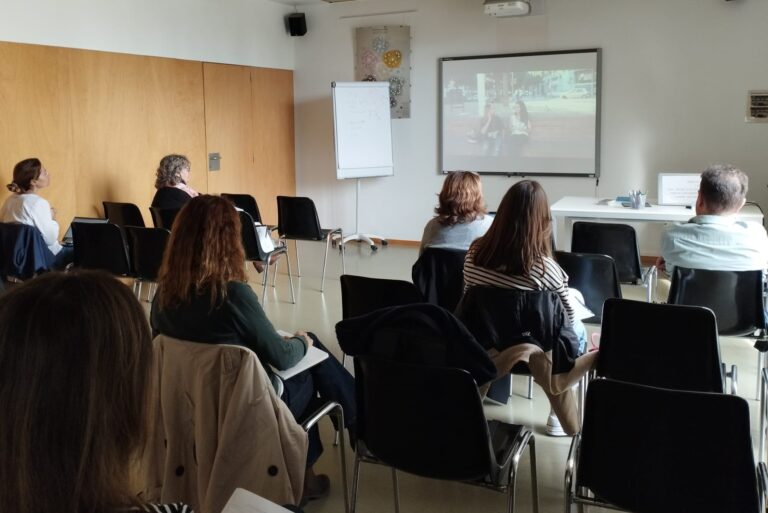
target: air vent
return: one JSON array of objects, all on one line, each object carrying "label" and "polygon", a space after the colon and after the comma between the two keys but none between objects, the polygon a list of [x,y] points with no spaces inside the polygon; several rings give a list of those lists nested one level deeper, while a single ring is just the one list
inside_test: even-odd
[{"label": "air vent", "polygon": [[746,119],[747,122],[768,122],[768,90],[761,90],[757,91],[753,90],[748,92]]}]

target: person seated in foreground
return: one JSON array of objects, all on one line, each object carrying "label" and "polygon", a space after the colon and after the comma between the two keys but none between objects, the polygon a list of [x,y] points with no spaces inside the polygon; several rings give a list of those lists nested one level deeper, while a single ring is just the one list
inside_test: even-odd
[{"label": "person seated in foreground", "polygon": [[163,209],[180,209],[192,198],[198,196],[197,192],[187,184],[190,176],[191,164],[187,157],[182,155],[171,154],[162,158],[157,169],[155,184],[156,192],[150,206]]},{"label": "person seated in foreground", "polygon": [[[568,287],[568,276],[552,257],[551,240],[551,220],[546,193],[537,181],[523,180],[513,185],[504,196],[491,226],[486,234],[472,243],[465,258],[464,273],[465,291],[473,286],[488,286],[527,290],[548,290],[556,292],[566,310],[568,321],[576,334],[579,342],[578,354],[584,353],[586,345],[586,331],[582,322],[576,318]],[[568,427],[567,432],[574,432],[578,430],[574,399],[570,390],[555,396],[545,389],[553,407],[547,423],[547,433],[555,436],[567,434],[561,427],[561,422]],[[519,360],[519,353],[514,346],[500,353],[491,348],[490,355],[497,369],[497,377],[509,374],[512,368]]]},{"label": "person seated in foreground", "polygon": [[48,273],[17,286],[0,297],[0,405],[4,419],[0,444],[0,511],[35,513],[64,512],[76,513],[89,512],[112,513],[136,511],[188,513],[192,510],[182,504],[152,505],[140,500],[131,489],[129,470],[145,443],[153,355],[149,328],[144,311],[130,289],[109,275],[99,271],[77,271],[68,273]]},{"label": "person seated in foreground", "polygon": [[696,215],[686,222],[669,226],[663,234],[661,242],[661,255],[655,263],[660,272],[657,289],[657,297],[664,302],[667,298],[670,284],[669,278],[675,266],[696,269],[737,271],[764,270],[768,264],[768,237],[762,224],[740,220],[735,216],[745,204],[748,187],[748,177],[742,170],[729,165],[713,165],[702,173],[695,209]]},{"label": "person seated in foreground", "polygon": [[436,216],[431,219],[425,226],[420,246],[419,255],[428,247],[434,247],[453,248],[467,250],[472,242],[477,238],[485,234],[494,219],[487,215],[483,197],[480,177],[477,173],[466,171],[456,171],[448,174],[444,181],[441,191],[438,196],[439,204],[435,209]]},{"label": "person seated in foreground", "polygon": [[[254,351],[264,367],[270,365],[280,370],[295,366],[311,345],[328,352],[314,334],[300,331],[289,337],[279,335],[260,306],[257,296],[248,284],[245,273],[240,221],[234,206],[227,200],[217,196],[200,195],[189,202],[178,215],[165,252],[158,279],[158,288],[151,309],[151,326],[156,332],[178,339],[201,343],[241,345]],[[350,431],[350,438],[354,440],[354,426],[356,414],[353,378],[332,354],[327,359],[287,380],[282,398],[299,423],[317,408],[316,395],[323,402],[337,401],[343,407],[346,426]],[[323,452],[316,426],[310,430],[304,499],[313,499],[328,495],[330,482],[327,476],[313,474],[311,467]]]},{"label": "person seated in foreground", "polygon": [[69,264],[73,262],[74,256],[73,248],[63,246],[58,242],[59,226],[55,218],[55,212],[47,200],[38,195],[38,191],[50,185],[51,176],[38,158],[28,158],[17,163],[13,170],[13,181],[6,186],[13,194],[7,198],[0,209],[0,222],[13,223],[19,223],[33,226],[39,230],[47,247],[54,256],[53,265],[54,269],[63,269]]}]

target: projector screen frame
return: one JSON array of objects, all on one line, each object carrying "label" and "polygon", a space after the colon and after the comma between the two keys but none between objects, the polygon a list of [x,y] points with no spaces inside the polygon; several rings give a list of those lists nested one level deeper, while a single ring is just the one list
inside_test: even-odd
[{"label": "projector screen frame", "polygon": [[599,181],[600,173],[601,122],[602,74],[602,48],[584,48],[582,49],[556,50],[548,51],[498,54],[445,57],[438,59],[438,127],[439,135],[438,162],[438,174],[446,174],[460,169],[445,169],[444,156],[445,133],[444,118],[445,103],[444,92],[444,66],[446,62],[470,60],[525,57],[555,55],[584,54],[595,54],[595,69],[596,73],[595,86],[595,132],[594,155],[594,171],[580,173],[576,172],[541,172],[518,170],[493,171],[477,170],[478,174],[485,175],[494,175],[512,177],[542,176],[559,177],[577,177],[594,178]]}]

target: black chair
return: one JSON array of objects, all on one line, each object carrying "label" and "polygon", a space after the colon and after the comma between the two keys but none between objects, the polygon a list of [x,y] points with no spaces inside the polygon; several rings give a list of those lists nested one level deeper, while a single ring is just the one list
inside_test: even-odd
[{"label": "black chair", "polygon": [[119,276],[131,276],[131,268],[126,240],[121,227],[115,224],[107,223],[88,223],[72,222],[72,229],[74,248],[74,266],[86,269],[100,269]]},{"label": "black chair", "polygon": [[138,284],[137,296],[141,298],[142,286],[143,282],[150,282],[150,289],[147,295],[147,300],[151,302],[153,295],[153,285],[156,281],[170,233],[168,230],[159,228],[146,228],[131,226],[124,227],[128,242],[130,258],[133,268],[134,276]]},{"label": "black chair", "polygon": [[620,283],[641,284],[647,289],[647,302],[653,301],[653,281],[657,270],[654,265],[644,271],[641,268],[639,251],[636,234],[634,228],[625,224],[582,222],[575,222],[573,225],[571,251],[575,253],[586,253],[608,255],[614,259]]},{"label": "black chair", "polygon": [[352,512],[356,507],[361,462],[383,464],[392,468],[396,510],[400,510],[396,470],[431,478],[462,481],[507,492],[507,511],[514,511],[515,487],[518,462],[526,446],[530,447],[531,475],[534,511],[538,513],[538,496],[536,474],[535,440],[530,430],[523,426],[486,420],[476,382],[466,370],[456,368],[400,363],[373,356],[355,356],[355,370],[358,411],[356,456],[352,493]]},{"label": "black chair", "polygon": [[592,382],[587,393],[585,420],[581,434],[574,437],[566,465],[565,482],[566,512],[570,512],[573,503],[644,513],[695,511],[699,513],[731,512],[756,513],[765,511],[766,464],[755,465],[750,434],[750,420],[747,402],[739,396],[664,389],[603,379]]},{"label": "black chair", "polygon": [[569,286],[581,292],[584,298],[586,305],[595,315],[582,321],[586,323],[600,324],[602,319],[602,310],[604,301],[609,298],[622,298],[619,279],[614,260],[610,256],[597,254],[581,253],[571,253],[558,251],[554,254],[557,262],[569,277]]},{"label": "black chair", "polygon": [[411,283],[406,281],[365,277],[345,274],[340,277],[341,289],[342,315],[343,319],[364,315],[381,308],[424,302],[417,288]]},{"label": "black chair", "polygon": [[[696,305],[709,308],[715,313],[719,335],[740,337],[752,336],[756,339],[755,346],[758,351],[758,395],[760,386],[759,373],[765,365],[765,352],[768,348],[763,293],[763,272],[759,270],[751,271],[720,271],[684,268],[677,265],[673,270],[668,302],[674,304]],[[736,379],[735,374],[732,378],[732,384]]]},{"label": "black chair", "polygon": [[16,223],[0,223],[0,277],[5,280],[12,281],[21,281],[26,280],[51,269],[54,261],[54,255],[48,248],[39,230],[31,225]]},{"label": "black chair", "polygon": [[[287,256],[287,246],[283,245],[278,245],[269,251],[263,247],[259,238],[253,218],[248,212],[242,210],[238,212],[241,224],[241,238],[245,254],[246,261],[258,262],[262,262],[264,266],[263,286],[262,295],[262,305],[265,301],[267,285],[269,277],[269,271],[272,258],[285,254],[288,261],[288,275],[291,293],[291,302],[295,304],[295,299],[291,271],[290,262]],[[273,281],[273,288],[275,285],[275,281],[277,273],[277,261],[275,261],[275,267]]]},{"label": "black chair", "polygon": [[[256,200],[252,195],[246,194],[225,193],[221,193],[221,197],[229,200],[238,208],[248,213],[254,221],[260,224],[264,224]],[[266,225],[270,231],[277,228],[273,225]]]},{"label": "black chair", "polygon": [[712,311],[701,307],[661,304],[610,298],[604,303],[599,355],[595,372],[597,376],[646,385],[672,389],[722,393],[724,389],[724,379],[721,364],[716,321]]},{"label": "black chair", "polygon": [[110,202],[104,201],[103,205],[105,216],[111,223],[116,224],[122,227],[128,226],[145,227],[145,223],[140,211],[139,207],[134,204],[130,203]]},{"label": "black chair", "polygon": [[463,269],[466,251],[458,249],[427,247],[412,267],[412,280],[427,302],[441,306],[453,312],[460,301],[464,288]]},{"label": "black chair", "polygon": [[[317,212],[313,201],[306,197],[299,197],[277,196],[278,218],[278,233],[283,240],[326,241],[326,247],[321,281],[320,292],[323,292],[328,249],[335,234],[342,241],[343,237],[342,228],[323,229],[320,224]],[[342,274],[345,274],[344,245],[340,243],[342,266]],[[298,243],[296,243],[297,276],[301,276],[298,249]]]},{"label": "black chair", "polygon": [[180,210],[174,208],[166,209],[154,207],[149,207],[153,222],[155,228],[162,228],[170,231],[172,229],[173,223]]}]

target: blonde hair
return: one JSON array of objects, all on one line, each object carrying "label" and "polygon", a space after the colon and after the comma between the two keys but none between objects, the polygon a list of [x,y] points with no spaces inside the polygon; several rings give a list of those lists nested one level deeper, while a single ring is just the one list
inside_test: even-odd
[{"label": "blonde hair", "polygon": [[477,173],[466,171],[456,171],[448,174],[444,181],[439,197],[439,204],[435,209],[439,223],[450,226],[460,223],[471,222],[487,213],[484,203],[480,178]]}]

